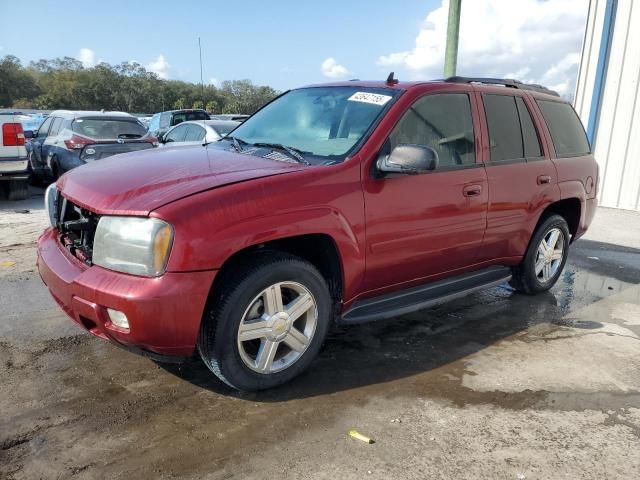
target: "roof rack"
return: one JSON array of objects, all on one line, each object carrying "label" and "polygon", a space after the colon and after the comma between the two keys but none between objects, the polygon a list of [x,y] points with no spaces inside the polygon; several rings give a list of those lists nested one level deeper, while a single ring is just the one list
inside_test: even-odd
[{"label": "roof rack", "polygon": [[527,84],[514,79],[489,78],[479,77],[471,77],[453,76],[445,79],[444,82],[459,83],[477,83],[497,85],[503,85],[506,87],[539,92],[556,96],[560,96],[557,92],[537,84]]}]

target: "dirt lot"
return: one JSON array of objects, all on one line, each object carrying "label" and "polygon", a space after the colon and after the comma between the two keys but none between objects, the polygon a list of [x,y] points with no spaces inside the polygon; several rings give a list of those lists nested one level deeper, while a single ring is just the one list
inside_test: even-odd
[{"label": "dirt lot", "polygon": [[[640,478],[640,214],[601,209],[588,236],[574,245],[564,276],[550,293],[536,297],[522,296],[504,285],[437,308],[374,324],[333,331],[313,368],[290,385],[262,394],[238,394],[223,387],[197,360],[182,366],[160,365],[124,351],[80,330],[56,307],[34,269],[36,237],[45,223],[40,192],[28,201],[0,205],[0,478],[18,479],[51,478],[175,478],[198,479],[325,478],[329,479],[522,478]],[[372,446],[350,438],[345,433],[354,428],[376,440]]]}]

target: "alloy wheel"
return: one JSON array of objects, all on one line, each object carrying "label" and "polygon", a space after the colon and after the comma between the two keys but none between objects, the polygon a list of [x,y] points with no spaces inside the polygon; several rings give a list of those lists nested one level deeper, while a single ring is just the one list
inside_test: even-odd
[{"label": "alloy wheel", "polygon": [[238,329],[237,342],[241,359],[248,368],[262,374],[271,374],[286,369],[298,360],[309,346],[315,332],[318,318],[317,304],[311,292],[304,285],[294,282],[279,282],[268,287],[256,296],[244,313]]},{"label": "alloy wheel", "polygon": [[543,283],[547,283],[555,276],[563,261],[565,240],[563,232],[558,228],[553,228],[548,231],[539,244],[537,251],[534,269],[538,280]]}]

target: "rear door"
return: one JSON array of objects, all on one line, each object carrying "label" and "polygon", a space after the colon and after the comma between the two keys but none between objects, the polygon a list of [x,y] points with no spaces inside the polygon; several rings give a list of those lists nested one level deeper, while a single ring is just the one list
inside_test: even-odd
[{"label": "rear door", "polygon": [[470,92],[430,92],[413,102],[398,121],[379,155],[389,154],[395,146],[402,144],[418,144],[432,147],[439,155],[439,164],[435,171],[418,175],[391,175],[383,177],[370,174],[364,178],[366,225],[366,265],[365,284],[367,291],[408,282],[417,283],[428,277],[466,268],[475,262],[481,245],[486,223],[487,193],[486,175],[482,164],[477,158],[476,148],[480,142],[472,119],[478,116]]},{"label": "rear door", "polygon": [[507,89],[496,89],[496,93],[476,93],[479,106],[484,110],[481,118],[485,148],[483,154],[488,180],[489,198],[486,235],[478,260],[493,260],[497,262],[515,260],[525,253],[529,240],[542,211],[547,205],[559,198],[556,170],[550,158],[550,154],[532,114],[532,98],[521,92],[501,92]]}]

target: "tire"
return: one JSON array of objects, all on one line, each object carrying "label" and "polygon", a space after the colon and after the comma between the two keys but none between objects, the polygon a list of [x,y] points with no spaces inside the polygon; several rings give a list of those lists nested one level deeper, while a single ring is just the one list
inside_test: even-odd
[{"label": "tire", "polygon": [[[254,255],[245,260],[233,273],[222,278],[221,288],[212,295],[205,312],[198,342],[198,349],[203,362],[222,381],[233,388],[244,391],[254,391],[268,389],[286,383],[305,370],[317,354],[326,336],[332,315],[332,301],[326,281],[314,266],[305,260],[285,253],[272,251]],[[282,305],[273,301],[279,295]],[[241,329],[244,340],[240,342]],[[270,357],[266,352],[274,352]],[[293,310],[295,304],[299,309]]]},{"label": "tire", "polygon": [[29,182],[28,178],[23,180],[8,180],[8,200],[13,201],[24,200],[29,197]]},{"label": "tire", "polygon": [[51,173],[53,182],[56,182],[64,172],[61,171],[61,169],[58,164],[56,157],[51,158]]},{"label": "tire", "polygon": [[[510,284],[518,291],[527,294],[535,294],[547,291],[556,283],[562,272],[568,256],[570,234],[567,222],[563,217],[553,214],[544,218],[535,230],[522,263],[514,268]],[[554,236],[559,231],[558,237],[552,245]],[[541,244],[544,238],[546,247]]]}]

